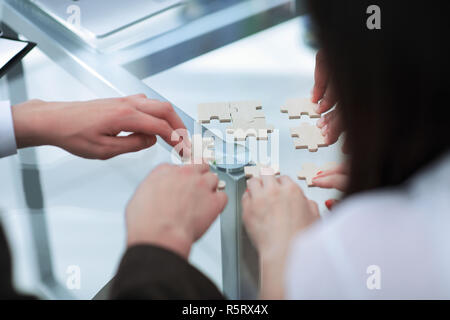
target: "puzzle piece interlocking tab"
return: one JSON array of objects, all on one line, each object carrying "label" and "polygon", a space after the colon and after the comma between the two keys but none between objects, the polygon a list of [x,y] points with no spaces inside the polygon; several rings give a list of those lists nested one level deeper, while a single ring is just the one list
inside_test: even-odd
[{"label": "puzzle piece interlocking tab", "polygon": [[198,163],[207,162],[215,160],[215,155],[214,148],[215,146],[213,137],[204,137],[200,134],[193,134],[191,140],[191,149],[189,150],[189,154],[183,156],[182,160],[184,164]]},{"label": "puzzle piece interlocking tab", "polygon": [[282,113],[288,113],[289,119],[299,119],[303,115],[307,115],[311,118],[319,118],[322,116],[316,112],[315,109],[317,105],[311,101],[307,98],[299,98],[297,99],[291,99],[287,100],[286,104],[280,108]]},{"label": "puzzle piece interlocking tab", "polygon": [[256,164],[256,165],[249,166],[245,166],[244,169],[245,177],[247,178],[251,178],[253,177],[258,178],[263,175],[279,175],[280,173],[279,166],[275,165]]},{"label": "puzzle piece interlocking tab", "polygon": [[243,141],[249,136],[254,136],[259,140],[268,140],[268,134],[272,132],[274,128],[273,126],[266,123],[264,112],[262,110],[262,103],[258,101],[234,101],[236,102],[212,103],[206,103],[198,105],[198,120],[202,123],[208,123],[213,119],[217,119],[222,122],[232,122],[232,125],[227,128],[227,133],[232,134],[236,140]]},{"label": "puzzle piece interlocking tab", "polygon": [[324,147],[328,145],[325,142],[325,138],[322,134],[320,130],[317,126],[306,123],[302,123],[299,127],[291,128],[291,136],[294,137],[294,144],[297,149],[307,149],[311,152],[316,152],[318,149],[318,147]]},{"label": "puzzle piece interlocking tab", "polygon": [[268,133],[273,132],[274,128],[272,125],[267,125],[265,118],[256,118],[251,121],[247,121],[239,119],[239,120],[233,122],[231,126],[227,128],[227,133],[232,134],[236,140],[241,141],[245,140],[249,136],[253,136],[257,138],[257,140],[268,140]]},{"label": "puzzle piece interlocking tab", "polygon": [[204,103],[198,105],[198,121],[201,123],[210,123],[210,120],[216,119],[222,122],[231,122],[230,105],[226,102],[218,102],[214,103]]},{"label": "puzzle piece interlocking tab", "polygon": [[338,165],[334,162],[331,162],[327,163],[322,166],[317,166],[316,164],[312,163],[305,163],[302,165],[302,169],[298,172],[298,179],[302,180],[306,180],[308,187],[314,186],[312,181],[319,171],[323,171],[328,170],[337,166]]}]

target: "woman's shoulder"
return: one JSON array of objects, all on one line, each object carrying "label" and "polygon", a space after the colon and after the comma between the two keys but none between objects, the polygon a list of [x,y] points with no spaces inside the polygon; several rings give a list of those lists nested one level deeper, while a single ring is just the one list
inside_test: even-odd
[{"label": "woman's shoulder", "polygon": [[293,241],[287,265],[287,281],[286,286],[289,296],[299,298],[384,298],[397,296],[397,287],[393,290],[373,291],[367,290],[366,281],[369,275],[368,270],[374,266],[390,272],[401,281],[404,277],[396,272],[403,269],[402,264],[406,263],[405,267],[423,274],[422,270],[416,269],[423,259],[432,261],[433,257],[427,257],[429,248],[432,247],[429,224],[430,219],[410,201],[410,194],[403,189],[389,189],[362,193],[348,198],[323,219],[300,234]]},{"label": "woman's shoulder", "polygon": [[304,232],[305,236],[312,237],[320,237],[330,233],[336,234],[342,232],[346,233],[349,231],[355,232],[355,228],[360,230],[366,227],[375,228],[384,226],[383,221],[387,218],[392,222],[396,221],[405,214],[410,214],[413,209],[409,200],[408,193],[401,189],[392,188],[374,191],[365,192],[345,199],[335,206],[331,212],[324,213],[323,218],[309,229]]}]

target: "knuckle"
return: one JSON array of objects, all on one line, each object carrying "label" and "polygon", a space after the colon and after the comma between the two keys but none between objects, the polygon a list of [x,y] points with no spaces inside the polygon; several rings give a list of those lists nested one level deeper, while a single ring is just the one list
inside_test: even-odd
[{"label": "knuckle", "polygon": [[142,99],[146,99],[147,98],[146,94],[142,93],[135,95],[136,98]]},{"label": "knuckle", "polygon": [[165,130],[172,131],[172,130],[169,124],[166,120],[162,120],[162,125],[164,126]]},{"label": "knuckle", "polygon": [[162,107],[164,114],[170,114],[174,113],[174,109],[171,103],[167,102],[161,102],[162,106]]},{"label": "knuckle", "polygon": [[132,98],[129,96],[124,96],[126,97],[122,97],[118,98],[118,102],[123,105],[126,105],[131,103],[132,102]]},{"label": "knuckle", "polygon": [[120,117],[127,117],[133,114],[134,112],[134,110],[131,105],[132,104],[124,103],[120,106],[116,108],[116,114]]}]

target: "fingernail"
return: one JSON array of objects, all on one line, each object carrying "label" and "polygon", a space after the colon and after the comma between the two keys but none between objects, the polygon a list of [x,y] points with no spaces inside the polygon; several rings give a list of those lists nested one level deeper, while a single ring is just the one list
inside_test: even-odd
[{"label": "fingernail", "polygon": [[178,142],[181,138],[181,136],[174,130],[173,132],[172,130],[171,139],[173,141]]},{"label": "fingernail", "polygon": [[314,111],[317,113],[320,113],[320,108],[321,110],[320,106],[320,102],[318,105],[317,103],[314,107]]},{"label": "fingernail", "polygon": [[319,171],[318,173],[317,171],[316,177],[322,174],[323,172],[324,171]]},{"label": "fingernail", "polygon": [[326,201],[325,200],[325,204],[328,209],[331,210],[335,203],[335,201],[336,200],[330,199]]},{"label": "fingernail", "polygon": [[321,134],[324,136],[326,136],[327,132],[327,130],[328,126],[326,124],[321,130]]},{"label": "fingernail", "polygon": [[321,128],[323,127],[325,123],[325,120],[322,116],[317,122],[317,127]]}]

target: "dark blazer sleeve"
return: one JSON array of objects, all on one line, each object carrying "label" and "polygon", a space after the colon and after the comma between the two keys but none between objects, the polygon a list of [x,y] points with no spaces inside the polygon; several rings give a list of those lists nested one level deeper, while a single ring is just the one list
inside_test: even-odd
[{"label": "dark blazer sleeve", "polygon": [[15,291],[12,281],[12,264],[11,257],[6,237],[0,224],[0,300],[23,300],[36,299],[36,297],[21,294]]},{"label": "dark blazer sleeve", "polygon": [[123,257],[112,285],[110,296],[113,299],[212,299],[216,300],[220,299],[224,299],[224,297],[214,284],[204,275],[180,256],[175,253],[160,247],[149,245],[137,245],[128,249]]}]

